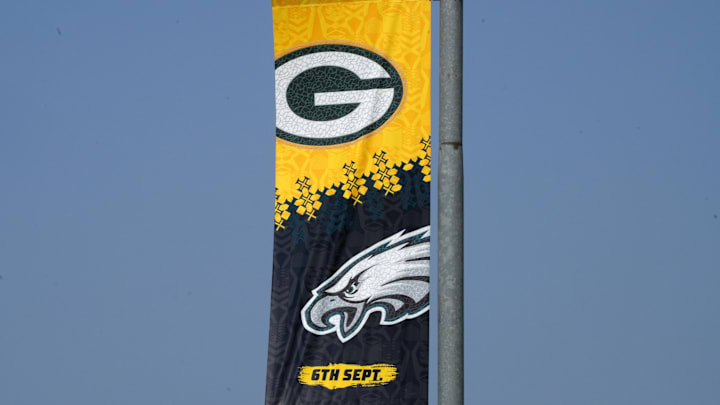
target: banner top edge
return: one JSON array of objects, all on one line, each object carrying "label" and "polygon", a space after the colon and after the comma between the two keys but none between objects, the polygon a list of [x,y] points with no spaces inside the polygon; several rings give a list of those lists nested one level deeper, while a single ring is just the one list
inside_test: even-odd
[{"label": "banner top edge", "polygon": [[434,0],[272,0],[272,8],[281,7],[308,6],[337,4],[342,3],[400,3],[423,2],[430,2]]}]

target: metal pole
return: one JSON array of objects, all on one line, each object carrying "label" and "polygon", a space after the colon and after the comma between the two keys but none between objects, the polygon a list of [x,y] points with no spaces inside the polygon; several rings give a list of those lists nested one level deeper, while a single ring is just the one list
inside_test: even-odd
[{"label": "metal pole", "polygon": [[440,134],[439,169],[438,261],[439,273],[438,346],[438,396],[440,405],[462,405],[464,401],[464,348],[463,305],[463,170],[462,147],[462,58],[463,46],[462,31],[463,23],[462,14],[463,4],[462,0],[441,0],[440,5],[440,58],[439,67],[440,79],[439,136]]}]

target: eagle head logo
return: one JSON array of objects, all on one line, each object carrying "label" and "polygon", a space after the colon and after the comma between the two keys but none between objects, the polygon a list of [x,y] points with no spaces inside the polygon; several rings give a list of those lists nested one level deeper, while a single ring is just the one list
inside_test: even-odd
[{"label": "eagle head logo", "polygon": [[359,253],[343,264],[336,273],[312,291],[313,296],[306,304],[301,313],[302,322],[306,330],[317,335],[336,333],[340,341],[344,343],[350,340],[361,330],[372,312],[380,312],[380,325],[391,325],[420,316],[429,309],[430,243],[430,227],[427,226],[408,233],[403,230],[379,242]]}]

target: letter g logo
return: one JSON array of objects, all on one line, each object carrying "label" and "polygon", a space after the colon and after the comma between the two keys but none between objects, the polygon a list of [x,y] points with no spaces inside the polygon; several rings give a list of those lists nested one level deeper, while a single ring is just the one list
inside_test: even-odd
[{"label": "letter g logo", "polygon": [[404,83],[396,67],[388,60],[376,53],[363,48],[342,44],[313,45],[296,50],[277,59],[275,63],[276,97],[276,136],[284,140],[297,144],[323,146],[340,144],[350,142],[369,134],[381,127],[392,118],[402,103],[404,92]]}]

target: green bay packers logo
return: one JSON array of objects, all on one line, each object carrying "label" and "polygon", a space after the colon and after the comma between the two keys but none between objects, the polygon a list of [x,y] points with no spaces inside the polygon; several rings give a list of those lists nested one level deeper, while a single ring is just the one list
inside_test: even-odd
[{"label": "green bay packers logo", "polygon": [[379,129],[391,119],[402,104],[404,93],[404,82],[397,68],[387,59],[376,53],[364,48],[343,44],[323,44],[304,47],[284,55],[275,61],[276,99],[276,136],[284,140],[296,144],[320,146],[343,144],[354,141]]}]

